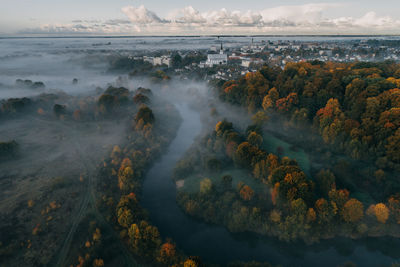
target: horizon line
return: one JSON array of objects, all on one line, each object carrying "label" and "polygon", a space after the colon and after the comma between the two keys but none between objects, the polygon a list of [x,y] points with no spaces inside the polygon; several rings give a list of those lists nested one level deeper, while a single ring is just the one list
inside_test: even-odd
[{"label": "horizon line", "polygon": [[0,34],[0,39],[21,39],[40,38],[44,39],[57,38],[63,39],[61,38],[146,38],[163,37],[167,38],[176,37],[184,38],[215,37],[331,37],[335,38],[344,37],[400,37],[400,34],[254,34],[250,35],[238,34],[224,34],[220,35],[214,34],[206,34],[204,35],[42,35],[34,36],[36,35],[24,36],[17,36],[13,35],[7,36],[8,35],[1,36]]}]

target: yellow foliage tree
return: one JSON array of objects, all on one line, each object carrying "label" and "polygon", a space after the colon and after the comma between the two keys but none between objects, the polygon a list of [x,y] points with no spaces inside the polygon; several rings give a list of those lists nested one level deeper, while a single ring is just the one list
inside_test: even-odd
[{"label": "yellow foliage tree", "polygon": [[389,210],[386,205],[382,203],[377,203],[379,204],[376,204],[374,209],[376,218],[378,222],[385,224],[389,217]]},{"label": "yellow foliage tree", "polygon": [[191,259],[187,259],[184,263],[184,267],[198,267],[198,265],[195,261]]}]

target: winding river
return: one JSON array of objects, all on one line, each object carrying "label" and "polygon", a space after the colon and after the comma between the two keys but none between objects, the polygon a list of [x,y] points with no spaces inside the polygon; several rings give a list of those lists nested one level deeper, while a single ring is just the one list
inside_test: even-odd
[{"label": "winding river", "polygon": [[[207,262],[223,264],[236,260],[251,261],[251,260],[264,261],[274,264],[281,264],[285,266],[318,266],[333,267],[350,261],[355,263],[359,266],[388,266],[395,262],[399,262],[399,256],[400,241],[396,239],[368,239],[356,241],[349,239],[336,239],[309,246],[302,243],[288,244],[273,238],[263,238],[249,233],[239,234],[229,233],[224,227],[202,223],[189,217],[182,212],[175,201],[176,195],[175,184],[171,178],[173,169],[176,163],[191,145],[196,137],[201,131],[202,126],[199,113],[182,104],[177,106],[183,120],[176,137],[171,144],[167,153],[157,162],[153,166],[148,173],[144,183],[142,204],[149,211],[151,220],[159,229],[162,236],[174,240],[179,248],[184,250],[187,255],[197,255]],[[382,244],[388,248],[382,254]]]}]

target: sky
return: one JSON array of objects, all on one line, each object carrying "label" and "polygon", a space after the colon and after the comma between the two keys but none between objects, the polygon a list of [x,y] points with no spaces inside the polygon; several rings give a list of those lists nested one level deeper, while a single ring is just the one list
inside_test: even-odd
[{"label": "sky", "polygon": [[203,0],[199,1],[183,0],[65,0],[0,0],[0,35],[16,36],[21,35],[181,35],[266,34],[400,34],[400,0],[363,0],[338,0],[334,1],[324,0],[313,2],[302,0],[295,1],[283,0]]}]

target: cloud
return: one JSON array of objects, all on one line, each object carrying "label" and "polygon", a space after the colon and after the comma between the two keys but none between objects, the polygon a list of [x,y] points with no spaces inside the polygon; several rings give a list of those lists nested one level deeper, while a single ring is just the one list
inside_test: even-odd
[{"label": "cloud", "polygon": [[202,24],[207,22],[206,18],[191,6],[189,6],[175,12],[170,15],[168,20],[166,20],[166,21],[186,24],[184,23],[190,24],[194,24],[192,23],[198,24]]},{"label": "cloud", "polygon": [[122,12],[130,19],[132,23],[143,24],[160,23],[164,21],[153,12],[147,9],[142,5],[137,8],[136,8],[132,6],[127,6],[122,8]]},{"label": "cloud", "polygon": [[324,16],[327,10],[335,8],[345,8],[344,4],[324,3],[298,5],[280,6],[257,11],[231,11],[224,8],[219,10],[212,10],[201,12],[190,6],[170,12],[164,19],[142,5],[138,7],[128,6],[121,8],[122,13],[126,15],[127,19],[112,19],[104,21],[84,20],[77,20],[65,25],[46,25],[33,29],[24,29],[23,33],[55,33],[106,34],[129,34],[154,35],[162,35],[225,34],[399,34],[400,21],[388,16],[379,16],[374,12],[369,12],[360,17],[341,17],[331,18]]},{"label": "cloud", "polygon": [[112,20],[93,22],[79,20],[81,21],[76,20],[68,24],[45,24],[35,28],[29,28],[19,31],[19,34],[38,34],[47,35],[52,34],[57,35],[74,35],[78,34],[83,35],[108,35],[127,34],[131,34],[134,32],[140,32],[141,30],[137,25],[133,24],[128,20]]},{"label": "cloud", "polygon": [[222,26],[220,27],[229,26],[258,26],[262,25],[262,17],[260,13],[251,11],[244,12],[238,11],[229,11],[225,9],[221,9],[220,11],[214,11],[203,13],[207,20],[206,24],[213,26]]},{"label": "cloud", "polygon": [[241,34],[245,33],[272,34],[280,33],[313,34],[362,34],[393,33],[397,32],[400,22],[390,17],[380,17],[374,12],[370,12],[359,18],[350,17],[328,18],[324,16],[324,12],[333,8],[344,8],[344,4],[326,3],[311,4],[284,6],[269,8],[259,11],[230,11],[226,9],[206,11],[202,13],[190,6],[175,11],[171,13],[164,19],[142,6],[138,8],[130,7],[126,7],[122,9],[125,14],[127,14],[130,20],[144,31],[151,32],[178,33],[176,32],[184,33],[190,31],[196,31],[194,33],[208,33],[229,34],[234,33]]}]

